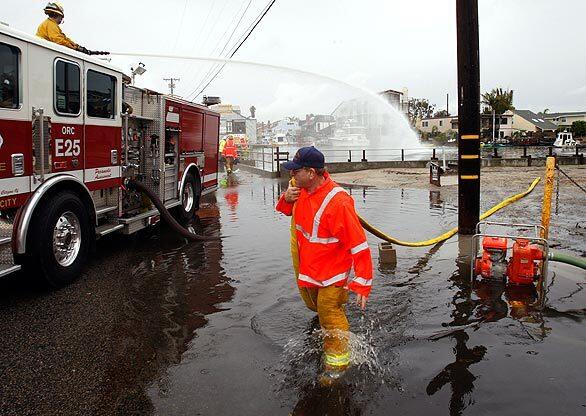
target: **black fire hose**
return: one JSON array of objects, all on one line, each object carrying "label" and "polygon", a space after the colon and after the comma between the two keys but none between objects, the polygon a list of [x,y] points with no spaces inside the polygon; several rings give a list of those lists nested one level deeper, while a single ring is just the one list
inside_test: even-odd
[{"label": "black fire hose", "polygon": [[202,236],[191,232],[178,223],[175,219],[169,212],[156,194],[155,194],[143,184],[134,180],[130,180],[125,184],[128,188],[137,190],[143,192],[151,201],[155,206],[163,219],[171,228],[184,237],[193,241],[216,241],[221,239],[221,237],[211,236]]}]

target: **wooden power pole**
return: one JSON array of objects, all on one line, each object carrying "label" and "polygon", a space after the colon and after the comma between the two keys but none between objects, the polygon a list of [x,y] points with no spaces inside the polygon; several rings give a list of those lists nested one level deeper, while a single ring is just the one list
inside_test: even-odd
[{"label": "wooden power pole", "polygon": [[457,48],[458,70],[458,123],[459,127],[458,148],[458,225],[460,234],[474,234],[480,213],[480,95],[479,46],[478,11],[478,0],[456,0],[457,14]]},{"label": "wooden power pole", "polygon": [[170,94],[171,95],[175,94],[174,93],[174,90],[176,86],[175,80],[176,81],[180,81],[180,79],[171,77],[172,78],[162,79],[169,82]]}]

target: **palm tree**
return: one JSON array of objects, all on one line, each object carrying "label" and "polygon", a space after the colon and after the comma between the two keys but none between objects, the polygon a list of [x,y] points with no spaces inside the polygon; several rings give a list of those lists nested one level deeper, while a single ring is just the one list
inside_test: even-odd
[{"label": "palm tree", "polygon": [[[501,88],[495,88],[489,92],[482,94],[482,104],[490,108],[491,112],[493,112],[495,116],[499,116],[508,110],[514,110],[513,101],[513,90],[504,90]],[[497,123],[496,135],[498,138],[498,128],[501,123]]]}]

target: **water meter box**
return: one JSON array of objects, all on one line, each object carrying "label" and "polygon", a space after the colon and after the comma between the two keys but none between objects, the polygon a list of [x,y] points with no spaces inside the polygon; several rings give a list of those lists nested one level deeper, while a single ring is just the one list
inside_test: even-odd
[{"label": "water meter box", "polygon": [[379,263],[387,265],[396,265],[397,261],[396,252],[391,243],[385,242],[379,244]]}]

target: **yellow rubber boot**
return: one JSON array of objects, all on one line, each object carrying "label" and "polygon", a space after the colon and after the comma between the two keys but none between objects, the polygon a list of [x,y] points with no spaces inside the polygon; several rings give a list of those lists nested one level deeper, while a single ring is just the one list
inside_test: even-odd
[{"label": "yellow rubber boot", "polygon": [[345,305],[348,300],[348,291],[342,287],[329,286],[327,287],[318,289],[317,306],[320,324],[324,332],[324,373],[321,378],[326,380],[335,380],[341,376],[350,364],[350,356],[348,346],[349,324],[345,312]]}]

